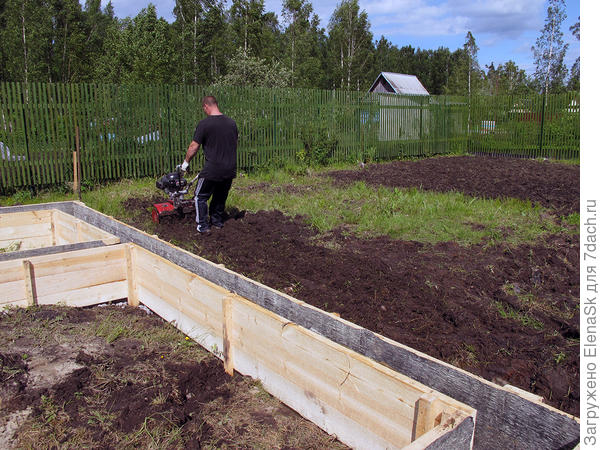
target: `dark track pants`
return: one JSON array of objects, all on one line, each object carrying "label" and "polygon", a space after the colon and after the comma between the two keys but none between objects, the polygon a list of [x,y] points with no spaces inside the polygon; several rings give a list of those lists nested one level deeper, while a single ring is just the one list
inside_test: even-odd
[{"label": "dark track pants", "polygon": [[[196,188],[194,198],[196,210],[196,220],[197,224],[203,227],[210,225],[211,221],[214,223],[222,223],[224,219],[225,205],[232,183],[232,179],[220,181],[209,180],[205,178],[199,178]],[[210,206],[207,204],[212,195]]]}]

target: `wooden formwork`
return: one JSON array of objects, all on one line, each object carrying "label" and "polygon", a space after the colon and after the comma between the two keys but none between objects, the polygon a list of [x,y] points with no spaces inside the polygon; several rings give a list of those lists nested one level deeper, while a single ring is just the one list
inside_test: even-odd
[{"label": "wooden formwork", "polygon": [[0,261],[31,256],[114,244],[119,242],[119,238],[58,209],[49,209],[45,210],[32,210],[0,215],[0,251]]},{"label": "wooden formwork", "polygon": [[80,263],[96,259],[110,261],[112,275],[94,277],[91,264],[82,269],[92,286],[72,285],[72,293],[64,294],[66,305],[90,304],[77,295],[96,292],[88,289],[105,285],[114,295],[96,296],[93,304],[124,296],[134,305],[141,302],[222,358],[227,371],[236,370],[260,379],[268,390],[327,431],[354,447],[465,448],[573,448],[579,440],[579,420],[517,390],[501,387],[350,323],[180,249],[95,211],[77,201],[0,209],[0,217],[9,213],[58,209],[115,236],[127,244],[0,262],[0,274],[0,284],[15,295],[3,304],[41,304],[60,297],[59,293],[45,290],[53,282],[43,266],[62,265],[66,267],[61,279],[71,279]]}]

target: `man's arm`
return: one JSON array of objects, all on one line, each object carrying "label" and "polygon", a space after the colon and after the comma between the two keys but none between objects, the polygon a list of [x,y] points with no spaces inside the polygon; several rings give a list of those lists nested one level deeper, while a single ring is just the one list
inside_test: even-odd
[{"label": "man's arm", "polygon": [[200,147],[199,143],[193,140],[192,140],[188,147],[185,158],[185,162],[189,163],[191,160],[195,155]]}]

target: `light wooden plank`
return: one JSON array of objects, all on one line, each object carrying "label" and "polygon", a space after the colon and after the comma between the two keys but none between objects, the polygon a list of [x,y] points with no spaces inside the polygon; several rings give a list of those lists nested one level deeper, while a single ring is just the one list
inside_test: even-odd
[{"label": "light wooden plank", "polygon": [[23,269],[19,263],[19,267],[21,274],[21,279],[15,281],[5,282],[0,282],[0,285],[2,290],[2,294],[0,297],[0,305],[15,303],[23,304],[27,307],[28,303],[27,295],[24,288]]},{"label": "light wooden plank", "polygon": [[417,400],[415,405],[413,427],[411,440],[414,441],[441,423],[442,406],[438,395],[432,392],[429,392],[424,394]]},{"label": "light wooden plank", "polygon": [[223,293],[219,291],[216,292],[203,284],[200,280],[195,279],[188,285],[189,289],[184,290],[180,289],[181,285],[169,284],[169,280],[164,278],[165,274],[158,267],[154,271],[151,266],[149,271],[138,261],[135,271],[136,286],[143,287],[178,311],[184,317],[186,316],[210,330],[213,334],[221,336],[222,330],[222,303]]},{"label": "light wooden plank", "polygon": [[218,356],[222,353],[222,336],[216,336],[210,329],[205,327],[202,323],[196,322],[189,317],[182,315],[177,309],[150,290],[145,287],[140,285],[138,288],[138,294],[140,302],[167,321],[171,323],[188,336],[193,339],[205,348]]},{"label": "light wooden plank", "polygon": [[4,226],[0,228],[0,241],[35,238],[42,237],[47,237],[49,243],[51,243],[51,222],[44,222],[42,223],[37,223],[29,224],[25,223],[17,226]]},{"label": "light wooden plank", "polygon": [[107,245],[112,245],[120,242],[120,239],[111,234],[104,231],[99,228],[78,219],[57,209],[53,217],[53,222],[58,234],[64,241],[63,243],[85,242],[88,241],[101,240]]},{"label": "light wooden plank", "polygon": [[[36,268],[36,277],[43,277],[80,271],[97,270],[101,270],[105,266],[120,264],[125,274],[125,249],[123,244],[113,246],[97,247],[89,249],[78,250],[66,253],[40,256],[31,259]],[[122,279],[126,279],[124,275]]]},{"label": "light wooden plank", "polygon": [[[235,361],[238,349],[267,369],[293,381],[298,387],[328,406],[344,413],[348,418],[365,425],[379,436],[390,442],[410,444],[414,414],[414,403],[422,394],[431,390],[391,371],[319,336],[266,312],[262,312],[257,306],[243,299],[236,298],[233,305],[233,336],[231,344]],[[389,382],[382,385],[381,380],[387,377]]]},{"label": "light wooden plank", "polygon": [[128,292],[128,304],[135,307],[139,306],[139,299],[137,293],[135,278],[135,256],[134,251],[130,243],[126,248],[126,268],[127,272]]},{"label": "light wooden plank", "polygon": [[80,288],[81,289],[73,289],[68,291],[58,292],[48,295],[38,295],[38,304],[42,305],[47,304],[63,304],[67,306],[80,307],[104,303],[112,301],[121,300],[127,298],[128,288],[126,280],[121,281],[107,282],[99,285]]},{"label": "light wooden plank", "polygon": [[[436,449],[444,450],[456,448],[456,443],[453,435],[457,435],[459,445],[463,445],[465,441],[472,440],[472,436],[474,428],[473,417],[466,417],[461,411],[455,411],[454,413],[445,415],[444,420],[429,430],[404,448],[404,450],[420,450],[425,449],[432,450]],[[464,428],[467,434],[467,439],[459,437],[462,433],[460,428]]]},{"label": "light wooden plank", "polygon": [[0,240],[0,247],[5,249],[15,244],[18,248],[18,250],[26,250],[38,248],[42,248],[49,247],[51,243],[50,235],[48,234],[43,236],[37,237],[18,238],[16,239]]},{"label": "light wooden plank", "polygon": [[[92,286],[102,285],[116,281],[126,281],[127,277],[125,266],[125,261],[118,261],[112,264],[107,264],[99,263],[96,267],[91,267],[86,270],[70,270],[63,273],[53,273],[52,275],[42,276],[36,273],[36,282],[38,297],[49,296],[53,294],[73,290],[77,290]],[[121,298],[126,298],[126,295]]]},{"label": "light wooden plank", "polygon": [[23,271],[23,275],[25,288],[25,293],[27,301],[28,306],[33,306],[37,305],[37,296],[35,278],[34,273],[33,266],[29,260],[22,260]]},{"label": "light wooden plank", "polygon": [[223,358],[225,371],[232,377],[234,372],[233,353],[233,348],[230,341],[233,333],[232,329],[233,325],[232,296],[226,296],[223,300]]},{"label": "light wooden plank", "polygon": [[28,210],[30,211],[10,212],[0,212],[0,228],[9,227],[18,227],[24,225],[50,223],[52,214],[52,210]]}]

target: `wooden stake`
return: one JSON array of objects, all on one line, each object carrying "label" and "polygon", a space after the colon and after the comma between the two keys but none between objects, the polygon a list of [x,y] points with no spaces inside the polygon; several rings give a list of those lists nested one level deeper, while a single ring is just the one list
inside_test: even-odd
[{"label": "wooden stake", "polygon": [[135,307],[139,306],[139,298],[136,287],[135,272],[134,268],[135,266],[135,256],[132,248],[132,244],[128,244],[126,248],[125,255],[126,253],[127,274],[128,292],[128,305]]},{"label": "wooden stake", "polygon": [[77,125],[75,128],[76,133],[75,137],[76,145],[76,149],[73,154],[74,166],[74,183],[73,187],[75,193],[77,191],[79,200],[81,201],[81,174],[80,151],[79,128]]},{"label": "wooden stake", "polygon": [[35,285],[35,281],[34,270],[33,266],[29,260],[23,260],[22,262],[24,274],[25,289],[28,306],[37,306],[37,294]]},{"label": "wooden stake", "polygon": [[415,440],[441,423],[442,404],[438,396],[432,392],[423,394],[416,402],[415,405],[413,426],[411,442]]},{"label": "wooden stake", "polygon": [[231,296],[226,296],[223,300],[223,358],[225,371],[231,376],[233,376],[234,368],[231,344],[233,320],[232,313],[232,300]]},{"label": "wooden stake", "polygon": [[[73,191],[74,193],[78,192],[79,186],[78,170],[77,159],[77,151],[73,151],[73,170],[74,176],[73,187]],[[78,141],[78,138],[75,139]]]}]

